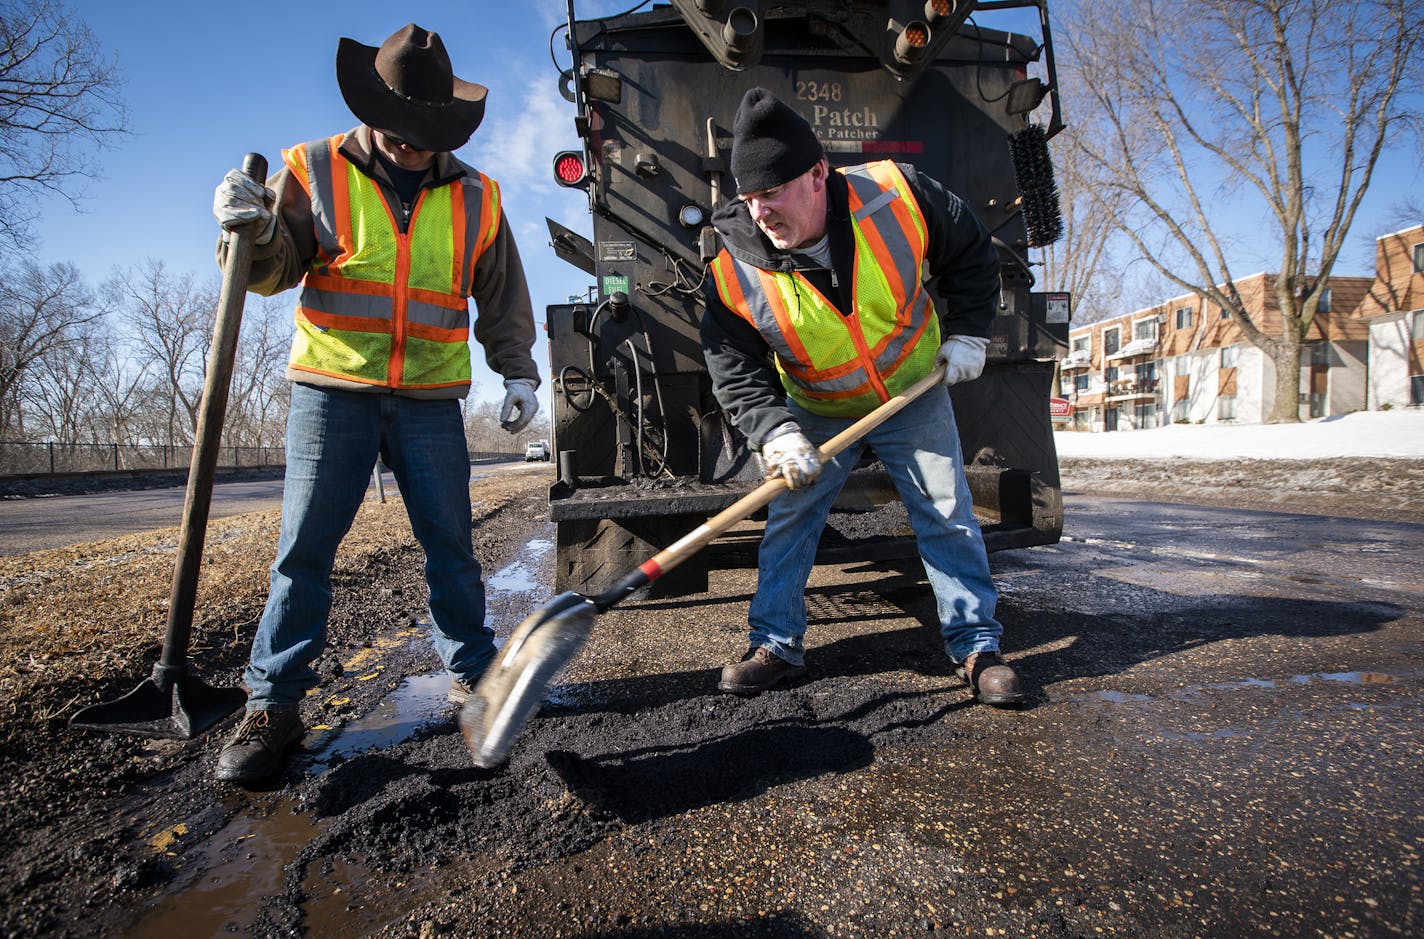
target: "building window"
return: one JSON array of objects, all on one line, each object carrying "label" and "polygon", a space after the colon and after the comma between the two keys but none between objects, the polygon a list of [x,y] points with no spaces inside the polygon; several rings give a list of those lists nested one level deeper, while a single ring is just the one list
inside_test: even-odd
[{"label": "building window", "polygon": [[1236,419],[1236,396],[1219,396],[1217,403],[1217,419],[1223,421],[1232,421]]},{"label": "building window", "polygon": [[1231,320],[1231,313],[1224,307],[1218,307],[1219,318],[1222,320]]},{"label": "building window", "polygon": [[1183,329],[1192,327],[1193,315],[1193,311],[1191,307],[1184,307],[1176,310],[1176,320],[1175,325],[1177,329]]},{"label": "building window", "polygon": [[1415,341],[1424,340],[1424,309],[1413,313],[1411,328],[1411,340]]},{"label": "building window", "polygon": [[1424,405],[1424,375],[1414,375],[1410,377],[1410,403],[1414,406]]},{"label": "building window", "polygon": [[1237,366],[1239,348],[1234,345],[1222,347],[1220,351],[1220,368],[1233,368]]},{"label": "building window", "polygon": [[1080,352],[1089,352],[1090,336],[1075,337],[1072,341],[1072,347],[1071,351],[1075,353]]},{"label": "building window", "polygon": [[1328,343],[1324,341],[1310,344],[1309,348],[1310,356],[1309,363],[1313,366],[1329,366],[1330,362],[1330,349]]},{"label": "building window", "polygon": [[1089,385],[1089,375],[1085,373],[1074,376],[1074,391],[1081,393],[1087,392]]},{"label": "building window", "polygon": [[1412,251],[1413,259],[1413,269],[1415,273],[1424,273],[1424,243],[1414,244]]},{"label": "building window", "polygon": [[1121,334],[1119,326],[1103,331],[1103,351],[1104,355],[1110,355],[1114,354],[1119,350],[1121,342]]},{"label": "building window", "polygon": [[1190,367],[1190,356],[1186,354],[1175,356],[1174,363],[1174,369],[1177,374],[1187,374]]},{"label": "building window", "polygon": [[1106,367],[1104,371],[1104,382],[1111,383],[1117,381],[1119,378],[1119,368],[1116,366]]},{"label": "building window", "polygon": [[1157,409],[1154,403],[1136,404],[1134,410],[1134,421],[1136,429],[1151,429],[1157,427]]},{"label": "building window", "polygon": [[1332,289],[1327,286],[1321,293],[1317,306],[1317,312],[1329,312],[1331,309],[1332,293]]},{"label": "building window", "polygon": [[1155,340],[1157,336],[1156,323],[1156,319],[1149,319],[1135,323],[1133,329],[1133,340]]}]

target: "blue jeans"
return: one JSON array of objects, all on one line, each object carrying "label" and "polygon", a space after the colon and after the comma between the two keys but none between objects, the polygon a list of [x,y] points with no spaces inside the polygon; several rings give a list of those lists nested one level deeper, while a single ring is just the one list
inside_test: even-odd
[{"label": "blue jeans", "polygon": [[[817,544],[833,503],[867,445],[872,448],[889,474],[906,507],[937,608],[946,654],[958,664],[975,652],[998,650],[1002,627],[995,617],[997,593],[991,578],[982,533],[972,511],[972,500],[963,469],[957,430],[947,389],[934,387],[824,465],[817,481],[809,487],[784,493],[771,502],[759,554],[758,586],[749,608],[750,646],[768,648],[781,658],[798,666],[804,662],[803,638],[806,628],[805,587],[813,565]],[[820,445],[850,425],[854,420],[820,417],[790,403],[793,415],[810,441]]]},{"label": "blue jeans", "polygon": [[294,707],[320,681],[311,666],[325,646],[331,599],[330,576],[337,550],[365,497],[378,454],[394,474],[415,535],[424,550],[435,650],[451,674],[467,682],[477,679],[494,656],[493,633],[485,627],[485,595],[481,569],[472,552],[472,518],[469,491],[470,465],[458,400],[425,400],[390,394],[350,392],[293,383],[286,435],[286,467],[278,551],[271,569],[269,598],[255,637],[245,678],[249,691],[248,710]]}]

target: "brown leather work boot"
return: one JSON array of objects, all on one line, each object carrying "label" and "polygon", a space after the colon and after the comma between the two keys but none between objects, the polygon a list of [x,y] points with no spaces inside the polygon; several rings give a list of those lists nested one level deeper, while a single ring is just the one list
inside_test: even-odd
[{"label": "brown leather work boot", "polygon": [[997,651],[985,651],[970,655],[963,663],[956,667],[955,674],[968,684],[980,702],[1000,707],[1015,706],[1023,702],[1024,696],[1019,677],[1012,667],[1005,662]]},{"label": "brown leather work boot", "polygon": [[296,709],[267,709],[247,712],[231,739],[224,745],[219,754],[215,774],[217,780],[242,784],[259,782],[276,775],[284,767],[287,752],[302,739],[305,729]]},{"label": "brown leather work boot", "polygon": [[806,672],[806,667],[785,661],[766,648],[749,649],[739,662],[724,667],[718,686],[719,691],[743,695],[752,695],[772,688],[779,684],[793,680]]}]

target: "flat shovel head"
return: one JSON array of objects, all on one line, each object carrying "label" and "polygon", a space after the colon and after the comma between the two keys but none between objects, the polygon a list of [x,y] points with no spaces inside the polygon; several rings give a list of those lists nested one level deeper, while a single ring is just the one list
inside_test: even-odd
[{"label": "flat shovel head", "polygon": [[577,654],[589,635],[598,610],[592,600],[570,591],[559,595],[520,623],[474,688],[457,721],[476,765],[488,769],[503,765],[521,729],[541,704],[546,688],[560,670]]}]

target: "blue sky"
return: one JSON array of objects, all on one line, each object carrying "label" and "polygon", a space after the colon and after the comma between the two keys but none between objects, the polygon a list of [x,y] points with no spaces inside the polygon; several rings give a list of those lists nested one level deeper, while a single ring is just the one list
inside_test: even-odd
[{"label": "blue sky", "polygon": [[[50,200],[39,230],[41,259],[73,261],[96,283],[111,271],[159,257],[173,270],[217,274],[213,251],[217,228],[211,212],[214,185],[250,151],[260,152],[278,167],[282,147],[348,129],[357,123],[342,100],[334,75],[335,49],[341,35],[375,46],[408,21],[440,33],[460,77],[489,86],[485,119],[459,155],[499,181],[528,275],[536,319],[542,322],[544,306],[585,290],[591,279],[551,253],[545,216],[590,234],[584,193],[555,186],[550,169],[553,153],[576,145],[572,107],[558,93],[557,72],[549,55],[549,34],[565,17],[565,1],[411,0],[398,4],[358,1],[301,3],[146,0],[142,5],[98,0],[71,0],[70,8],[83,17],[109,54],[117,57],[134,134],[100,156],[103,179],[89,184],[80,214],[61,199]],[[578,0],[579,17],[604,15],[630,8],[635,0]],[[502,387],[476,354],[476,396],[502,397]],[[547,351],[541,332],[534,356],[547,383]],[[555,47],[564,66],[569,64],[561,33]],[[540,391],[547,409],[547,384]]]},{"label": "blue sky", "polygon": [[[236,4],[204,0],[146,0],[141,4],[97,0],[68,0],[118,62],[134,134],[99,156],[104,178],[90,184],[79,215],[64,200],[49,200],[38,232],[42,261],[73,261],[97,284],[112,270],[159,257],[174,271],[216,274],[212,248],[217,231],[211,212],[213,186],[249,151],[260,151],[276,167],[282,147],[347,129],[356,123],[342,101],[333,71],[337,39],[345,35],[373,46],[410,20],[442,35],[458,76],[490,87],[484,122],[459,155],[499,181],[529,279],[536,319],[542,321],[544,307],[584,291],[592,279],[554,256],[548,245],[546,215],[586,235],[591,232],[584,193],[555,186],[550,169],[553,153],[576,145],[572,107],[558,93],[558,73],[550,57],[549,34],[566,19],[566,0],[408,0],[399,4],[361,0],[310,0],[300,5],[259,0]],[[1357,220],[1342,273],[1368,273],[1372,259],[1362,249],[1374,236],[1396,228],[1381,227],[1402,195],[1419,192],[1421,174],[1417,152],[1391,155]],[[637,0],[576,0],[580,19],[625,11]],[[486,399],[502,397],[502,387],[476,354],[475,396]],[[542,333],[533,354],[546,381],[540,396],[548,407],[547,352]],[[561,33],[554,47],[562,68],[569,64]],[[981,15],[984,25],[1004,25]]]}]

